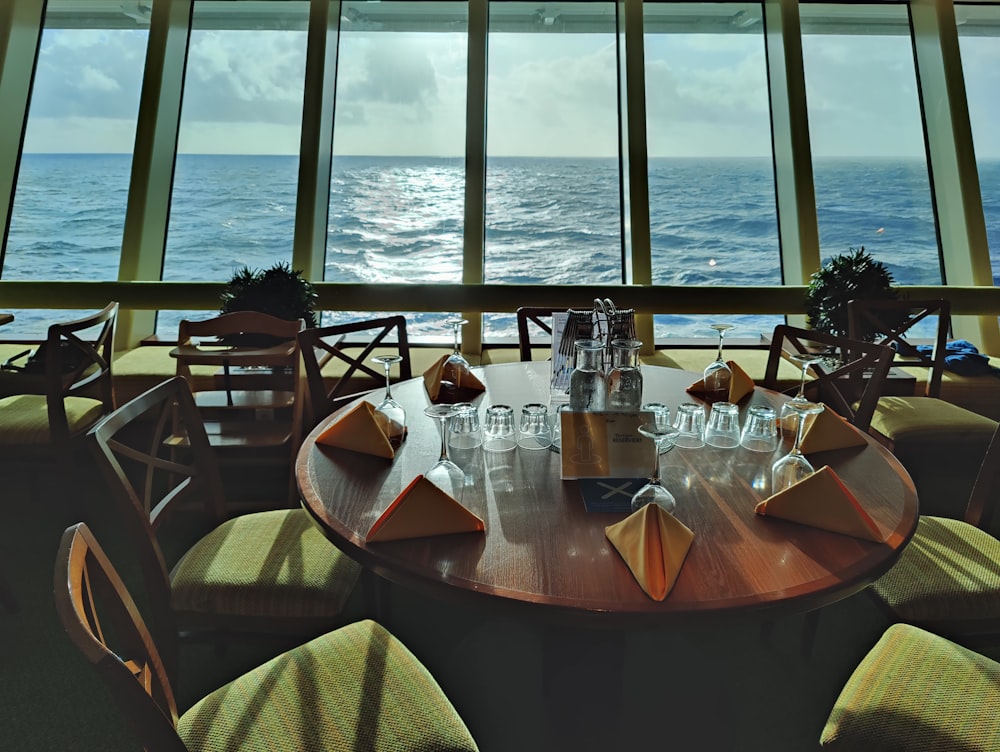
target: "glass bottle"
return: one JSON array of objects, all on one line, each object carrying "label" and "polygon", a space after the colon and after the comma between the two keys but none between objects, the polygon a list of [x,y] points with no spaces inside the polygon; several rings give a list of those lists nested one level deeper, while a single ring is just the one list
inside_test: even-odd
[{"label": "glass bottle", "polygon": [[570,375],[569,409],[578,412],[599,411],[605,409],[607,390],[603,368],[603,356],[604,346],[602,342],[595,340],[578,340],[574,343],[575,353],[575,366]]},{"label": "glass bottle", "polygon": [[635,339],[616,339],[611,341],[612,349],[612,366],[607,375],[607,386],[608,390],[607,409],[614,410],[637,411],[641,408],[643,380],[638,361],[638,355],[642,342]]}]

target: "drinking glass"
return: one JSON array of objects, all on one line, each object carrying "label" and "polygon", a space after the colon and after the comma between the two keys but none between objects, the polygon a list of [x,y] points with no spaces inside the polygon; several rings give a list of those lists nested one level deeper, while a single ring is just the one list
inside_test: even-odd
[{"label": "drinking glass", "polygon": [[497,404],[488,407],[486,411],[483,445],[484,451],[495,452],[506,452],[515,449],[517,445],[515,433],[513,414],[513,408],[507,405]]},{"label": "drinking glass", "polygon": [[612,350],[612,366],[607,375],[607,408],[613,410],[638,410],[641,403],[643,379],[638,362],[638,354],[642,341],[634,339],[616,339],[611,342]]},{"label": "drinking glass", "polygon": [[705,388],[705,400],[710,403],[728,400],[730,386],[732,378],[732,371],[723,357],[723,341],[725,332],[735,327],[730,324],[714,324],[710,327],[719,333],[717,358],[705,368],[703,374],[703,381]]},{"label": "drinking glass", "polygon": [[655,422],[642,424],[638,427],[638,431],[641,435],[651,439],[654,443],[655,447],[652,473],[647,484],[641,487],[633,496],[631,502],[631,510],[635,512],[647,504],[654,503],[658,505],[668,512],[672,512],[676,507],[676,498],[661,484],[660,475],[660,455],[670,450],[678,436],[677,429],[670,427],[663,427]]},{"label": "drinking glass", "polygon": [[[670,428],[670,408],[666,404],[657,402],[648,402],[641,405],[641,410],[653,413],[655,423],[660,426],[666,428]],[[660,453],[664,453],[673,447],[663,449]]]},{"label": "drinking glass", "polygon": [[820,354],[801,353],[788,356],[801,367],[801,377],[799,391],[790,401],[783,404],[781,409],[780,420],[782,431],[790,433],[796,431],[797,414],[794,410],[793,403],[798,404],[810,402],[805,395],[804,389],[809,368],[812,364],[821,360],[824,357]]},{"label": "drinking glass", "polygon": [[522,448],[529,450],[537,450],[546,449],[552,445],[552,434],[548,421],[547,406],[539,403],[531,403],[523,406],[518,430],[517,445]]},{"label": "drinking glass", "polygon": [[570,374],[569,409],[579,412],[600,411],[605,409],[607,393],[607,387],[603,370],[603,358],[604,346],[602,342],[595,340],[576,340],[574,344],[576,358],[574,368]]},{"label": "drinking glass", "polygon": [[736,404],[726,401],[714,403],[711,408],[704,436],[706,443],[714,447],[727,449],[739,446],[740,441],[739,409]]},{"label": "drinking glass", "polygon": [[674,424],[679,433],[675,440],[675,445],[684,448],[699,448],[704,446],[705,411],[702,405],[695,403],[683,403],[678,406]]},{"label": "drinking glass", "polygon": [[551,447],[557,452],[561,452],[561,440],[562,432],[561,427],[562,417],[562,413],[569,410],[569,405],[566,403],[562,403],[555,406],[555,408],[552,412],[551,439]]},{"label": "drinking glass", "polygon": [[453,351],[449,357],[448,362],[460,367],[467,369],[471,366],[461,353],[461,327],[469,322],[466,319],[456,318],[450,319],[446,322],[452,327],[454,340]]},{"label": "drinking glass", "polygon": [[382,364],[385,373],[386,389],[384,398],[375,408],[376,418],[380,420],[392,446],[397,449],[404,438],[406,421],[405,411],[401,404],[394,400],[391,393],[390,372],[392,365],[403,360],[399,354],[375,356],[372,361]]},{"label": "drinking glass", "polygon": [[824,410],[823,404],[807,402],[794,403],[792,409],[796,417],[797,424],[794,445],[789,453],[772,464],[772,493],[777,493],[805,478],[814,472],[814,468],[802,453],[800,447],[804,433],[805,418],[809,415],[816,415]]},{"label": "drinking glass", "polygon": [[437,421],[441,439],[441,446],[439,458],[425,473],[425,478],[456,500],[461,502],[461,495],[463,490],[465,475],[462,469],[450,459],[447,438],[447,421],[455,414],[454,405],[444,404],[435,404],[425,408],[424,413]]},{"label": "drinking glass", "polygon": [[759,405],[753,405],[748,408],[746,420],[741,436],[740,443],[746,449],[757,452],[772,452],[777,448],[778,442],[777,420],[775,410],[769,406]]},{"label": "drinking glass", "polygon": [[460,450],[469,450],[479,448],[483,443],[483,435],[479,415],[478,408],[470,403],[459,403],[454,405],[454,413],[448,420],[448,442],[451,449]]}]

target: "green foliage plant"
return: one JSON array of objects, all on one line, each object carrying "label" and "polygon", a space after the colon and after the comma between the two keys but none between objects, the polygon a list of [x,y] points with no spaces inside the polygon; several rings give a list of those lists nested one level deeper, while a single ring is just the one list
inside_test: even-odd
[{"label": "green foliage plant", "polygon": [[[859,249],[849,248],[848,252],[830,258],[820,270],[811,275],[807,291],[807,316],[811,327],[819,331],[839,336],[849,336],[848,302],[853,299],[895,299],[897,295],[892,275],[884,263],[875,261],[862,245]],[[873,327],[861,333],[862,340],[871,341],[884,332],[876,331]]]},{"label": "green foliage plant", "polygon": [[[317,323],[315,308],[318,295],[313,285],[301,276],[301,271],[293,271],[287,262],[278,262],[269,268],[261,270],[243,266],[237,269],[221,295],[220,313],[230,313],[240,311],[256,311],[287,320],[303,319],[307,328],[315,327]],[[273,343],[252,341],[242,334],[237,341],[231,342],[227,340],[227,344],[262,346]]]}]

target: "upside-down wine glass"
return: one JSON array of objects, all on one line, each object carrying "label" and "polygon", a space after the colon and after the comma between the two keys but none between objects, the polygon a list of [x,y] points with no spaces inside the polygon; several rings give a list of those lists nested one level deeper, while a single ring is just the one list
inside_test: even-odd
[{"label": "upside-down wine glass", "polygon": [[448,362],[466,369],[470,367],[469,363],[464,357],[461,352],[461,342],[460,337],[461,331],[461,327],[468,323],[466,319],[459,318],[449,319],[447,323],[452,327],[454,340],[453,351],[449,357]]},{"label": "upside-down wine glass", "polygon": [[799,391],[790,401],[783,404],[781,410],[779,424],[783,432],[795,432],[798,416],[794,409],[794,405],[809,402],[805,394],[805,387],[806,379],[810,365],[823,359],[822,354],[808,353],[788,355],[791,360],[799,364],[801,368],[801,377]]},{"label": "upside-down wine glass", "polygon": [[819,414],[825,409],[823,404],[805,401],[796,403],[790,401],[791,408],[796,416],[797,423],[794,443],[791,450],[788,454],[774,462],[772,466],[772,493],[777,493],[802,480],[814,472],[814,468],[800,450],[807,416]]},{"label": "upside-down wine glass", "polygon": [[723,341],[725,332],[735,327],[730,324],[714,324],[710,327],[719,334],[717,358],[704,369],[703,376],[703,381],[705,388],[705,400],[710,403],[728,400],[732,374],[730,367],[723,358]]},{"label": "upside-down wine glass", "polygon": [[385,373],[386,389],[384,399],[375,408],[376,417],[384,421],[384,428],[391,444],[394,449],[399,447],[405,434],[406,419],[404,407],[392,397],[391,390],[390,376],[391,366],[402,361],[402,355],[378,355],[372,358],[372,361],[382,364]]},{"label": "upside-down wine glass", "polygon": [[455,414],[455,406],[448,404],[435,404],[425,408],[424,413],[437,421],[441,440],[441,445],[439,458],[424,474],[425,478],[460,502],[464,485],[465,477],[464,471],[450,459],[447,438],[447,420]]},{"label": "upside-down wine glass", "polygon": [[631,508],[633,512],[650,503],[654,503],[671,513],[676,507],[676,498],[661,484],[660,475],[660,455],[669,451],[673,446],[679,432],[676,428],[655,422],[641,424],[637,430],[641,435],[651,439],[654,443],[655,447],[652,473],[647,484],[641,487],[632,497]]}]

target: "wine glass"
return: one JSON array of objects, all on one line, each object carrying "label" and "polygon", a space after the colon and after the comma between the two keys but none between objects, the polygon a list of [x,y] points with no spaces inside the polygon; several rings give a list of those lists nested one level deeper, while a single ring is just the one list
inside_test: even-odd
[{"label": "wine glass", "polygon": [[455,413],[454,406],[449,404],[435,404],[425,408],[424,413],[437,421],[441,438],[441,446],[439,458],[424,474],[425,478],[456,500],[461,502],[461,495],[463,490],[465,475],[462,469],[450,459],[447,438],[447,422]]},{"label": "wine glass", "polygon": [[638,432],[653,441],[655,446],[653,469],[649,481],[634,494],[631,501],[631,508],[633,512],[650,503],[655,503],[669,513],[676,508],[676,501],[673,495],[660,483],[660,455],[670,450],[673,446],[679,432],[676,428],[665,426],[661,423],[653,422],[643,424],[638,427]]},{"label": "wine glass", "polygon": [[809,402],[804,392],[807,374],[811,364],[822,360],[823,355],[810,353],[789,354],[789,358],[801,366],[801,380],[798,392],[790,401],[783,404],[781,410],[779,424],[784,432],[794,432],[798,415],[794,409],[794,405]]},{"label": "wine glass", "polygon": [[791,450],[788,454],[774,462],[772,466],[772,493],[777,493],[800,481],[814,472],[814,468],[800,450],[807,416],[819,414],[825,409],[823,404],[804,401],[795,403],[790,401],[791,408],[796,418],[797,424],[794,443]]},{"label": "wine glass", "polygon": [[470,366],[469,362],[464,357],[461,352],[461,344],[460,335],[462,326],[468,323],[466,319],[457,318],[446,321],[452,327],[454,339],[453,351],[447,362],[467,370]]},{"label": "wine glass", "polygon": [[392,397],[390,379],[391,366],[402,361],[402,356],[398,355],[373,356],[372,361],[382,364],[385,373],[386,389],[384,399],[375,408],[376,417],[380,419],[387,436],[394,448],[398,448],[402,442],[405,431],[406,418],[404,407]]},{"label": "wine glass", "polygon": [[708,402],[724,401],[728,400],[730,386],[732,378],[732,371],[723,357],[723,341],[725,332],[735,327],[730,324],[714,324],[710,327],[719,334],[717,358],[705,368],[703,374],[703,381],[706,393],[705,397]]}]

